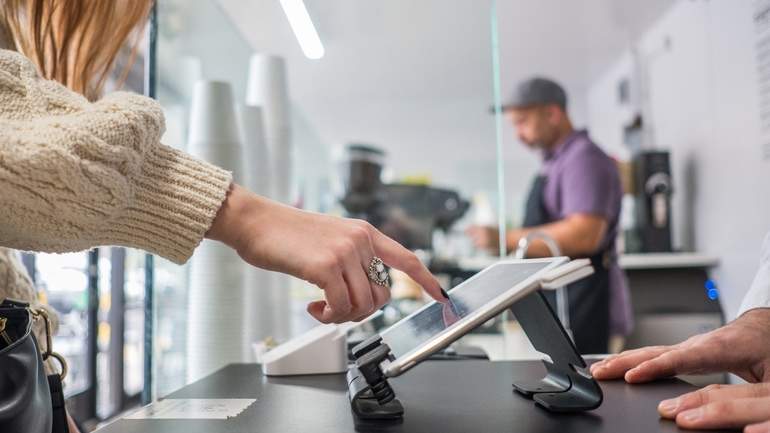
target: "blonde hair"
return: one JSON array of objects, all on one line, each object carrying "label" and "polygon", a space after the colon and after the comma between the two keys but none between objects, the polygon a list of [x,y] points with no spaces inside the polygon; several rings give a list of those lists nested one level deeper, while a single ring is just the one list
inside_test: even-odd
[{"label": "blonde hair", "polygon": [[[140,24],[145,23],[152,5],[153,0],[2,0],[3,6],[0,16],[0,34],[4,26],[7,37],[17,50],[35,62],[41,74],[45,77],[59,82],[93,100],[99,97],[114,66],[116,57],[123,46],[128,42],[131,47],[129,66],[133,62],[140,37]],[[122,72],[121,81],[125,79],[128,72],[128,66]]]}]

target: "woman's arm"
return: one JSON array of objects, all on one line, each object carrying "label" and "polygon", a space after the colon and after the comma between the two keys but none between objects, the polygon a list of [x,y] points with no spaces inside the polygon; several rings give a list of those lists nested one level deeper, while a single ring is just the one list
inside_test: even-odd
[{"label": "woman's arm", "polygon": [[0,245],[17,249],[53,252],[77,251],[101,245],[117,245],[140,248],[180,263],[187,260],[208,229],[223,201],[231,181],[230,173],[161,144],[160,139],[165,127],[161,107],[151,99],[128,93],[115,93],[93,104],[55,82],[40,79],[32,63],[18,53],[0,50],[0,222]]},{"label": "woman's arm", "polygon": [[232,183],[230,173],[158,143],[164,128],[162,110],[152,99],[120,92],[92,104],[56,83],[40,79],[31,63],[19,54],[0,50],[0,227],[0,245],[20,249],[56,252],[81,250],[100,245],[120,245],[143,249],[180,263],[186,261],[205,234],[234,248],[250,264],[300,277],[324,289],[325,300],[309,304],[308,311],[322,322],[338,322],[363,318],[389,300],[389,290],[370,282],[365,271],[375,256],[410,275],[434,298],[444,300],[438,283],[416,256],[366,223],[296,210],[261,198]]}]

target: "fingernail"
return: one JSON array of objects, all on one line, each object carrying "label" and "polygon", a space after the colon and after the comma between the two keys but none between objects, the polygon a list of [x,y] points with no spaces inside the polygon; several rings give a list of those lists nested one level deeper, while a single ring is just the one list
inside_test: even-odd
[{"label": "fingernail", "polygon": [[680,403],[678,398],[671,399],[665,400],[660,403],[658,407],[659,411],[663,414],[672,414],[678,408]]},{"label": "fingernail", "polygon": [[448,300],[449,299],[449,295],[447,291],[442,288],[441,287],[441,292],[444,297]]},{"label": "fingernail", "polygon": [[677,417],[682,417],[683,420],[690,423],[696,422],[702,418],[703,414],[703,408],[697,408],[680,413]]}]

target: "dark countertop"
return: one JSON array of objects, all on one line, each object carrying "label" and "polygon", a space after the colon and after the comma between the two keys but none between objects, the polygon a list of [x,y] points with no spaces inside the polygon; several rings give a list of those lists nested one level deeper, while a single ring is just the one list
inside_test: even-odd
[{"label": "dark countertop", "polygon": [[621,381],[601,382],[605,402],[595,411],[579,414],[550,414],[512,391],[511,384],[516,378],[542,377],[544,370],[539,362],[526,361],[494,362],[474,360],[470,361],[427,361],[400,377],[390,380],[406,411],[402,423],[355,422],[350,409],[344,375],[324,375],[271,378],[263,376],[257,364],[233,364],[168,396],[168,398],[257,398],[256,402],[235,418],[226,420],[119,420],[99,430],[100,433],[193,433],[384,432],[529,432],[644,433],[680,431],[673,422],[659,419],[656,408],[659,401],[695,389],[690,385],[675,379],[644,385],[630,386]]}]

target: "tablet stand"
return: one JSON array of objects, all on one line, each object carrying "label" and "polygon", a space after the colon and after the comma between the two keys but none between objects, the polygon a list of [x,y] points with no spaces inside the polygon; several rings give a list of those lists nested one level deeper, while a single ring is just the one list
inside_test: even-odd
[{"label": "tablet stand", "polygon": [[394,359],[387,344],[382,343],[380,335],[375,335],[353,348],[352,353],[355,360],[355,365],[350,367],[347,374],[347,380],[349,391],[348,395],[353,412],[361,419],[390,420],[399,420],[403,417],[404,409],[387,380],[380,366],[383,361]]},{"label": "tablet stand", "polygon": [[[577,369],[585,369],[586,365],[561,323],[539,289],[518,301],[510,308],[536,350],[549,356],[551,361],[543,360],[547,373],[545,377],[534,381],[513,383],[513,387],[518,392],[532,399],[540,406],[552,412],[578,412],[596,409],[604,399],[601,389],[593,378]],[[354,414],[363,419],[386,420],[398,420],[403,417],[404,409],[387,380],[380,365],[384,361],[394,359],[387,344],[383,343],[378,334],[354,347],[352,353],[356,363],[347,372],[348,394]]]},{"label": "tablet stand", "polygon": [[552,412],[575,412],[591,410],[599,407],[603,399],[603,394],[600,387],[591,376],[579,370],[588,367],[540,290],[528,295],[511,306],[511,310],[536,350],[549,356],[551,361],[543,360],[547,373],[544,378],[534,381],[517,382],[513,384],[515,390],[525,396],[533,399],[538,405]]}]

